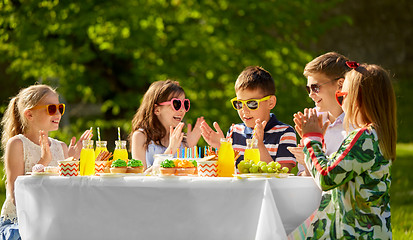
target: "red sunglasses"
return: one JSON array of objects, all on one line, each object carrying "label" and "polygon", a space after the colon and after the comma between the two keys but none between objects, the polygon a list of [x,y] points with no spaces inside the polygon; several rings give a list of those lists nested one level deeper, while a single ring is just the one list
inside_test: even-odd
[{"label": "red sunglasses", "polygon": [[344,99],[344,97],[348,95],[348,92],[342,92],[339,90],[338,89],[335,93],[336,100],[341,107],[342,105],[342,103]]},{"label": "red sunglasses", "polygon": [[187,112],[188,112],[190,108],[190,103],[189,99],[185,99],[183,100],[175,98],[172,98],[170,101],[159,103],[159,105],[167,105],[171,104],[173,109],[176,111],[180,111],[183,107],[186,113]]},{"label": "red sunglasses", "polygon": [[61,115],[63,115],[65,111],[65,104],[60,103],[62,104],[57,104],[41,105],[33,107],[32,109],[35,109],[46,108],[48,115],[52,116],[56,114],[57,111],[59,111]]}]

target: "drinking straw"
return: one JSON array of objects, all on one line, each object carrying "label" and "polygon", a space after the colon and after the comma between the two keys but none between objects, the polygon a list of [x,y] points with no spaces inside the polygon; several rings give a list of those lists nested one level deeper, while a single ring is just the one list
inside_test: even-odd
[{"label": "drinking straw", "polygon": [[234,123],[233,125],[232,123],[230,132],[226,138],[228,139],[232,137],[232,135],[234,128]]},{"label": "drinking straw", "polygon": [[199,149],[198,154],[198,158],[201,158],[201,152],[202,154],[201,150],[201,146],[200,148],[199,146],[198,151]]},{"label": "drinking straw", "polygon": [[100,135],[100,131],[99,127],[97,127],[98,141],[101,141]]},{"label": "drinking straw", "polygon": [[118,129],[118,140],[121,141],[120,128],[119,126]]},{"label": "drinking straw", "polygon": [[179,148],[177,148],[177,158],[179,158]]},{"label": "drinking straw", "polygon": [[185,147],[185,153],[184,158],[187,158],[187,147]]},{"label": "drinking straw", "polygon": [[[92,134],[90,134],[88,140],[91,140],[92,136]],[[90,127],[90,131],[92,132],[93,131],[93,127]]]},{"label": "drinking straw", "polygon": [[207,146],[204,146],[204,157],[208,156],[207,155]]}]

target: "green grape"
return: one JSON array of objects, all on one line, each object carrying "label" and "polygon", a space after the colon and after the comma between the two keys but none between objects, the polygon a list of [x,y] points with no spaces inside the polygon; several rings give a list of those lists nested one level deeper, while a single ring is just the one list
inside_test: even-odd
[{"label": "green grape", "polygon": [[276,162],[272,161],[273,162],[268,163],[268,166],[272,168],[276,168]]},{"label": "green grape", "polygon": [[262,161],[259,161],[258,164],[259,167],[267,166],[267,163]]},{"label": "green grape", "polygon": [[258,166],[254,165],[256,166],[252,166],[249,170],[250,173],[258,173]]},{"label": "green grape", "polygon": [[274,162],[275,166],[273,167],[276,171],[277,170],[281,168],[281,164],[278,162]]},{"label": "green grape", "polygon": [[242,161],[238,164],[238,169],[241,170],[241,169],[245,169],[245,163],[246,162]]},{"label": "green grape", "polygon": [[289,172],[289,168],[288,167],[284,167],[281,169],[283,173],[288,173]]},{"label": "green grape", "polygon": [[260,169],[262,173],[267,173],[267,166],[261,166]]},{"label": "green grape", "polygon": [[249,160],[249,163],[252,165],[256,163],[252,160]]},{"label": "green grape", "polygon": [[244,168],[247,169],[248,169],[253,166],[248,162],[245,162],[244,164]]},{"label": "green grape", "polygon": [[267,172],[270,173],[275,173],[275,171],[272,167],[268,166],[267,167]]},{"label": "green grape", "polygon": [[249,169],[246,168],[241,171],[239,172],[246,174],[244,173],[249,173]]}]

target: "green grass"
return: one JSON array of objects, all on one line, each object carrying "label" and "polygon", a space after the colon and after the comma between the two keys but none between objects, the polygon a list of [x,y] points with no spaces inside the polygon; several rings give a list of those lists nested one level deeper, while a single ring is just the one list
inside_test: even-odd
[{"label": "green grass", "polygon": [[[392,217],[393,239],[403,240],[404,239],[413,239],[413,176],[412,172],[413,168],[413,143],[408,144],[397,144],[397,159],[394,163],[392,169],[392,173],[391,204]],[[0,181],[0,202],[3,203],[5,198],[5,194],[4,181]],[[3,170],[2,164],[0,164],[1,169],[0,173],[2,178]]]}]

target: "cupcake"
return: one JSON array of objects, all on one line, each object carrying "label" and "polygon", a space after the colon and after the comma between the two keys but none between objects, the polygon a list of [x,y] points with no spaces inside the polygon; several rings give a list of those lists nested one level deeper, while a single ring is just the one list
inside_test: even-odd
[{"label": "cupcake", "polygon": [[142,173],[143,171],[143,165],[141,160],[138,160],[132,159],[127,162],[127,173]]},{"label": "cupcake", "polygon": [[162,175],[171,175],[175,174],[175,166],[174,161],[166,159],[160,163],[160,171]]},{"label": "cupcake", "polygon": [[188,160],[182,159],[184,160],[176,160],[176,167],[177,167],[176,171],[176,175],[183,176],[190,175],[194,174],[196,169],[193,163]]},{"label": "cupcake", "polygon": [[116,159],[118,160],[113,161],[110,169],[111,173],[126,173],[127,169],[127,165],[126,161],[120,159]]}]

